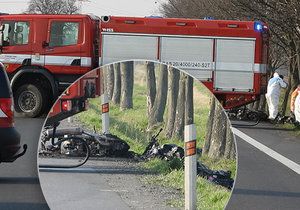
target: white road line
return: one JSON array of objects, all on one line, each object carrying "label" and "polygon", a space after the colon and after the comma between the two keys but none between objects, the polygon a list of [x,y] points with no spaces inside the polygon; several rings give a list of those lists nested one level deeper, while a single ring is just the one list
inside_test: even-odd
[{"label": "white road line", "polygon": [[243,140],[247,142],[258,149],[281,163],[297,173],[299,176],[300,174],[300,165],[289,159],[285,157],[273,150],[257,141],[239,130],[235,128],[232,128],[233,133],[243,139]]}]

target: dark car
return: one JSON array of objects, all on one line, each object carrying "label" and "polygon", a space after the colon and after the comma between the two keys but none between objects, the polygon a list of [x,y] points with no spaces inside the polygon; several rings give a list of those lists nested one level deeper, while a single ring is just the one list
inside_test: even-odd
[{"label": "dark car", "polygon": [[13,101],[12,92],[10,86],[9,81],[2,63],[0,63],[0,162],[12,162],[21,156],[25,154],[27,148],[27,144],[23,146],[23,150],[21,153],[17,154],[21,147],[20,144],[20,135],[14,127],[14,114]]}]

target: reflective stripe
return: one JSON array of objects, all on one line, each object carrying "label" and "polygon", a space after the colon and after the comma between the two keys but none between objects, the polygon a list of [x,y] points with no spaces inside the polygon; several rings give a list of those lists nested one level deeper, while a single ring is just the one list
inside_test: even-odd
[{"label": "reflective stripe", "polygon": [[252,72],[253,70],[253,63],[237,63],[221,62],[216,62],[216,68],[217,72],[219,70],[227,71],[225,70],[231,71],[248,72]]},{"label": "reflective stripe", "polygon": [[0,108],[0,118],[8,118],[8,117]]},{"label": "reflective stripe", "polygon": [[22,64],[22,62],[26,59],[30,59],[31,57],[31,55],[25,54],[1,54],[0,57],[0,62],[6,63],[17,64]]},{"label": "reflective stripe", "polygon": [[37,65],[57,65],[70,66],[73,61],[73,60],[80,59],[81,61],[81,66],[84,67],[90,67],[92,62],[90,57],[69,56],[63,56],[43,55],[35,54],[31,55],[25,54],[3,54],[1,55],[0,56],[0,62],[14,64],[22,64],[22,62],[26,59],[31,59],[32,64]]},{"label": "reflective stripe", "polygon": [[70,66],[73,61],[73,60],[80,59],[80,57],[66,56],[50,56],[46,55],[45,58],[45,65],[59,65]]},{"label": "reflective stripe", "polygon": [[265,64],[257,64],[257,62],[254,66],[254,72],[257,73],[267,73],[267,65]]},{"label": "reflective stripe", "polygon": [[148,36],[165,37],[170,37],[187,38],[201,38],[216,39],[220,39],[237,40],[256,40],[256,38],[238,37],[228,37],[210,36],[205,36],[187,35],[179,35],[161,34],[153,34],[135,33],[129,33],[107,32],[103,32],[102,30],[101,34],[106,35],[120,35],[137,36]]},{"label": "reflective stripe", "polygon": [[92,59],[89,57],[81,57],[81,66],[84,67],[88,67],[92,65]]}]

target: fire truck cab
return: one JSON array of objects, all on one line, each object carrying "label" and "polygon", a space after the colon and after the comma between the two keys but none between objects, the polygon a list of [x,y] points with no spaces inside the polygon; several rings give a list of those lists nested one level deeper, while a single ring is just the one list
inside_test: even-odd
[{"label": "fire truck cab", "polygon": [[21,15],[1,15],[0,18],[1,25],[0,30],[0,46],[1,50],[0,59],[6,67],[14,94],[16,111],[28,117],[35,117],[41,114],[47,109],[63,90],[76,80],[80,76],[99,65],[99,18],[88,15],[34,15],[23,14]]}]

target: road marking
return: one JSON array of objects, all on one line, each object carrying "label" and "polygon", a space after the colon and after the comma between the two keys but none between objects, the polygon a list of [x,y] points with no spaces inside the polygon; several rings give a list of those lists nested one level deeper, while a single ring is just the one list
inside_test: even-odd
[{"label": "road marking", "polygon": [[266,146],[257,141],[244,133],[237,129],[232,127],[232,129],[233,133],[241,138],[245,141],[247,142],[258,149],[281,163],[297,173],[299,176],[300,174],[300,165],[289,159],[280,154]]}]

